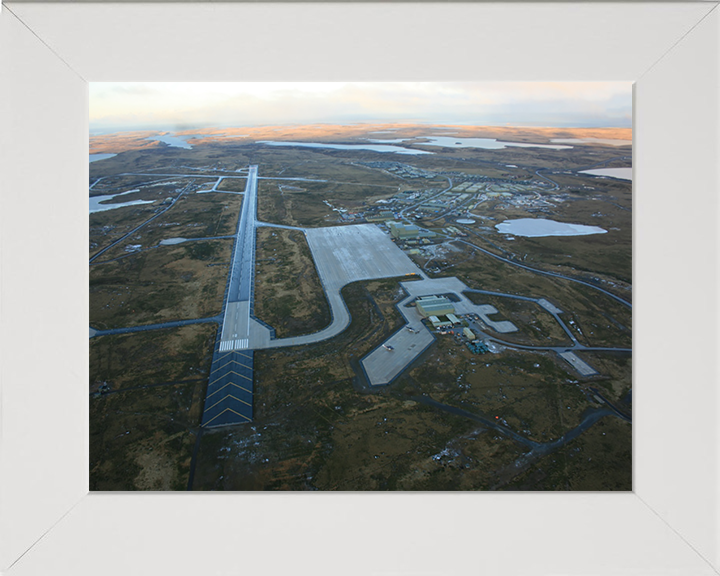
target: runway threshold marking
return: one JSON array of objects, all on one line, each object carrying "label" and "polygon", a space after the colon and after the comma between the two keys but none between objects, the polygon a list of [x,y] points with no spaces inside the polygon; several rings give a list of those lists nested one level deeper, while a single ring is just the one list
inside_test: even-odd
[{"label": "runway threshold marking", "polygon": [[226,408],[225,410],[208,421],[204,426],[206,427],[214,420],[218,418],[224,414],[228,411],[229,411],[239,416],[240,416],[249,422],[253,421],[252,420],[246,416],[235,411],[230,408]]},{"label": "runway threshold marking", "polygon": [[221,380],[227,376],[231,374],[234,374],[238,376],[242,377],[252,382],[252,378],[246,376],[233,371],[228,371],[227,373],[222,376],[221,376],[210,382],[209,382],[208,386],[210,386],[215,383]]},{"label": "runway threshold marking", "polygon": [[252,405],[230,394],[226,395],[228,396],[225,396],[220,400],[205,410],[206,412],[210,410],[228,398],[231,398],[246,405],[251,407],[252,409]]},{"label": "runway threshold marking", "polygon": [[239,339],[222,341],[220,345],[219,351],[233,351],[239,349],[249,349],[249,338]]},{"label": "runway threshold marking", "polygon": [[229,382],[217,390],[208,395],[207,398],[209,398],[214,395],[226,388],[228,386],[234,386],[248,393],[253,394],[253,392],[239,385],[232,382]]},{"label": "runway threshold marking", "polygon": [[212,371],[211,374],[215,373],[217,371],[222,369],[231,364],[235,363],[241,366],[250,370],[252,370],[252,366],[247,366],[238,361],[233,359],[227,362],[221,366]]}]

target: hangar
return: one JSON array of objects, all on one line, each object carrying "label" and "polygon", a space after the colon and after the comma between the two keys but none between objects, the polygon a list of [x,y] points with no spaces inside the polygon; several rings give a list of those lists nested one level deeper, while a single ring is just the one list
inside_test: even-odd
[{"label": "hangar", "polygon": [[424,296],[426,297],[421,297],[416,300],[416,306],[418,311],[423,317],[447,315],[448,314],[454,314],[455,310],[454,306],[448,298],[435,296]]}]

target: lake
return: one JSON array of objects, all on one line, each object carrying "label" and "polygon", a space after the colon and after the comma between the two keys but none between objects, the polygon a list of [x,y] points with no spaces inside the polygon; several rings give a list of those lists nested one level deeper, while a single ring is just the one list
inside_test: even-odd
[{"label": "lake", "polygon": [[391,152],[401,154],[419,155],[422,154],[431,154],[431,152],[419,150],[415,150],[396,146],[388,145],[356,144],[349,145],[343,144],[331,144],[321,143],[299,142],[271,141],[259,141],[256,143],[274,146],[293,146],[315,148],[323,148],[345,150],[364,150],[378,152]]},{"label": "lake", "polygon": [[117,155],[117,154],[100,153],[96,153],[94,154],[89,154],[89,161],[90,163],[106,159],[111,158]]},{"label": "lake", "polygon": [[89,212],[92,213],[110,210],[122,207],[143,204],[153,203],[155,201],[136,200],[123,203],[102,204],[102,202],[107,202],[113,199],[113,198],[127,194],[138,192],[140,190],[134,189],[123,193],[90,197],[89,200]]},{"label": "lake", "polygon": [[632,146],[632,140],[597,138],[584,138],[580,139],[574,138],[568,138],[564,139],[551,139],[551,142],[565,144],[591,144],[595,143],[616,146]]},{"label": "lake", "polygon": [[[416,145],[437,146],[454,148],[504,149],[510,147],[535,148],[540,148],[558,150],[569,149],[573,146],[561,145],[508,142],[500,141],[496,139],[486,138],[463,138],[440,136],[424,137],[389,140],[371,139],[370,141],[376,143],[396,143],[413,141]],[[417,142],[417,138],[422,138],[428,140],[427,142]]]},{"label": "lake", "polygon": [[545,219],[521,218],[523,219],[507,220],[495,226],[500,233],[526,237],[570,236],[576,236],[607,233],[607,231],[599,227],[576,224],[571,224]]},{"label": "lake", "polygon": [[578,173],[581,174],[586,174],[598,176],[602,176],[632,181],[632,167],[621,167],[619,168],[610,168],[586,170]]},{"label": "lake", "polygon": [[162,142],[172,147],[177,147],[185,149],[192,149],[192,145],[187,142],[187,140],[196,137],[196,135],[186,136],[174,136],[169,134],[167,135],[147,137],[146,140]]}]

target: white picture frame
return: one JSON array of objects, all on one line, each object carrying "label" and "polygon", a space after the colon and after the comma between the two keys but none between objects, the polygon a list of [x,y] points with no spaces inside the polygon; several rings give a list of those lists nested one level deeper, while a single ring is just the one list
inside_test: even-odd
[{"label": "white picture frame", "polygon": [[[404,576],[502,573],[506,576],[655,575],[702,576],[720,573],[720,449],[718,371],[718,203],[720,143],[720,13],[717,2],[608,3],[212,3],[54,3],[6,2],[0,12],[0,414],[0,572],[11,575],[278,575],[282,574]],[[87,85],[89,81],[609,80],[634,81],[634,488],[632,493],[312,494],[164,494],[88,493]]]}]

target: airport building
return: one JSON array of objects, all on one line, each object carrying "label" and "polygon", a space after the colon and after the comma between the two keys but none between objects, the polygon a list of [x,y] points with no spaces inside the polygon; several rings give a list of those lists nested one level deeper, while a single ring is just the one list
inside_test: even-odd
[{"label": "airport building", "polygon": [[469,341],[475,340],[475,335],[469,328],[465,327],[463,330],[463,334]]},{"label": "airport building", "polygon": [[424,317],[445,315],[455,313],[455,308],[448,298],[433,296],[427,296],[416,299],[416,307],[419,313]]},{"label": "airport building", "polygon": [[429,316],[428,319],[431,323],[433,327],[433,328],[446,327],[451,327],[452,323],[448,320],[444,321],[440,320],[437,316]]},{"label": "airport building", "polygon": [[392,220],[394,217],[394,213],[391,211],[382,211],[372,214],[366,215],[365,219],[369,222],[383,222],[387,220]]},{"label": "airport building", "polygon": [[419,234],[419,228],[414,225],[405,225],[400,223],[394,222],[388,222],[387,225],[393,237],[398,239],[417,238]]},{"label": "airport building", "polygon": [[446,315],[447,319],[454,325],[458,325],[462,323],[461,322],[460,319],[455,316],[455,315],[451,313]]},{"label": "airport building", "polygon": [[435,237],[435,233],[431,231],[422,229],[415,225],[408,225],[393,221],[391,221],[386,223],[393,238],[402,240],[418,238],[422,239]]}]

